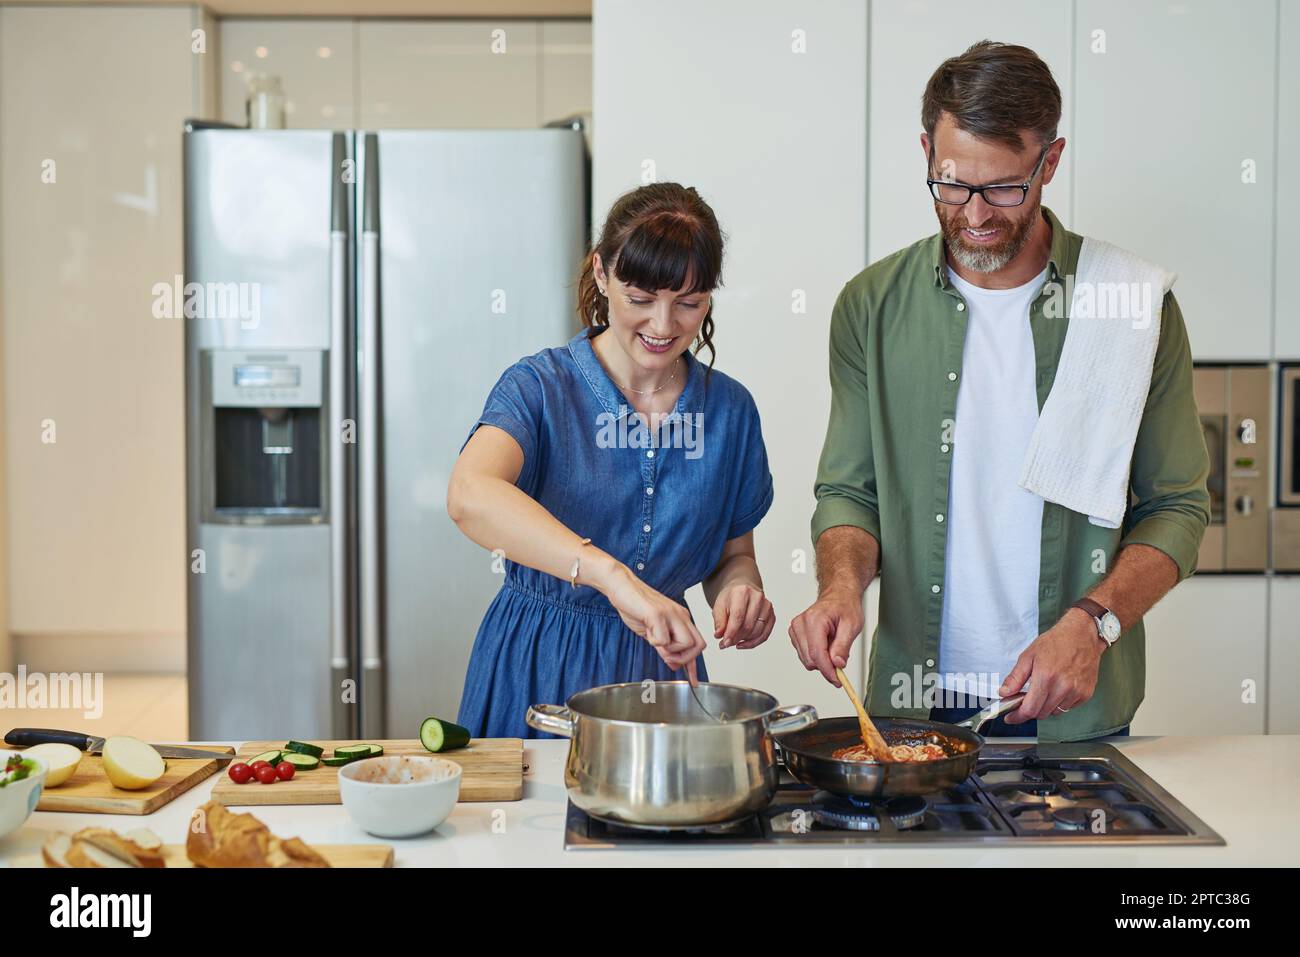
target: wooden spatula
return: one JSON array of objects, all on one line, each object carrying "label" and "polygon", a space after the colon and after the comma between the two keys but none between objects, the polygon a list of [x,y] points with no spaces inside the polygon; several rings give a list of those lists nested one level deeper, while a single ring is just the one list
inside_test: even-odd
[{"label": "wooden spatula", "polygon": [[836,674],[843,688],[852,701],[857,714],[863,741],[872,757],[879,763],[893,763],[893,758],[886,742],[872,721],[851,683],[842,669],[836,668]]}]

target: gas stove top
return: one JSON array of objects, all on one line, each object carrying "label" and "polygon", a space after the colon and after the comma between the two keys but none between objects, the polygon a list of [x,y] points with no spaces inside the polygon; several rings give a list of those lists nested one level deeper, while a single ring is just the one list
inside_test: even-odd
[{"label": "gas stove top", "polygon": [[1223,839],[1111,745],[1094,743],[1054,744],[985,744],[974,773],[958,786],[924,796],[871,801],[820,791],[800,783],[783,770],[777,795],[766,809],[731,825],[682,831],[662,831],[630,828],[593,818],[570,803],[567,810],[565,849],[622,849],[697,846],[815,846],[887,843],[1056,845],[1071,844],[1224,845]]}]

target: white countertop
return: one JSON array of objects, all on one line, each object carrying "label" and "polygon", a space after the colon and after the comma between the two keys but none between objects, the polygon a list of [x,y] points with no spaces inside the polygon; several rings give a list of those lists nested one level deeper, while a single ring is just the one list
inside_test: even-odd
[{"label": "white countertop", "polygon": [[[706,848],[564,851],[563,844],[566,797],[561,775],[568,742],[552,739],[525,742],[525,798],[517,802],[459,804],[449,819],[432,834],[417,839],[380,841],[355,827],[341,805],[249,808],[280,837],[300,836],[309,843],[392,843],[396,866],[701,866],[931,866],[1300,866],[1300,735],[1203,737],[1139,737],[1110,739],[1125,755],[1224,838],[1225,847],[1072,846],[930,847],[911,846]],[[183,843],[192,810],[208,799],[215,775],[148,817],[36,812],[21,829],[0,840],[0,866],[21,866],[37,859],[48,829],[73,831],[85,826],[150,827],[167,843]]]}]

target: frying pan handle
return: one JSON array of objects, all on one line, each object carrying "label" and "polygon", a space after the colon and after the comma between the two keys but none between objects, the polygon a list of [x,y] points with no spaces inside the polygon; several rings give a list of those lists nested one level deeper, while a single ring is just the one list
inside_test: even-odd
[{"label": "frying pan handle", "polygon": [[1026,696],[1026,692],[1019,692],[993,701],[983,709],[964,721],[959,722],[956,726],[967,728],[979,733],[986,723],[1018,707]]},{"label": "frying pan handle", "polygon": [[798,706],[781,707],[772,712],[768,720],[767,729],[770,734],[777,735],[788,733],[806,728],[816,723],[818,719],[817,713],[814,707],[810,705],[796,705]]},{"label": "frying pan handle", "polygon": [[567,707],[551,704],[536,704],[529,707],[526,713],[525,720],[530,727],[536,730],[566,737],[572,737],[575,725],[571,713]]}]

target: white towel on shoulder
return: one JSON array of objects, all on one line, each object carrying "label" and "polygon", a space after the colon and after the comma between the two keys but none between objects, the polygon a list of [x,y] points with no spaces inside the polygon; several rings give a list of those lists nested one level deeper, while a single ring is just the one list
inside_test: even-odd
[{"label": "white towel on shoulder", "polygon": [[1175,274],[1105,241],[1084,238],[1073,281],[1066,336],[1053,385],[1042,410],[1023,463],[1020,486],[1046,499],[1088,516],[1093,524],[1109,528],[1119,527],[1127,507],[1132,456],[1151,381],[1164,296],[1176,278]]}]

